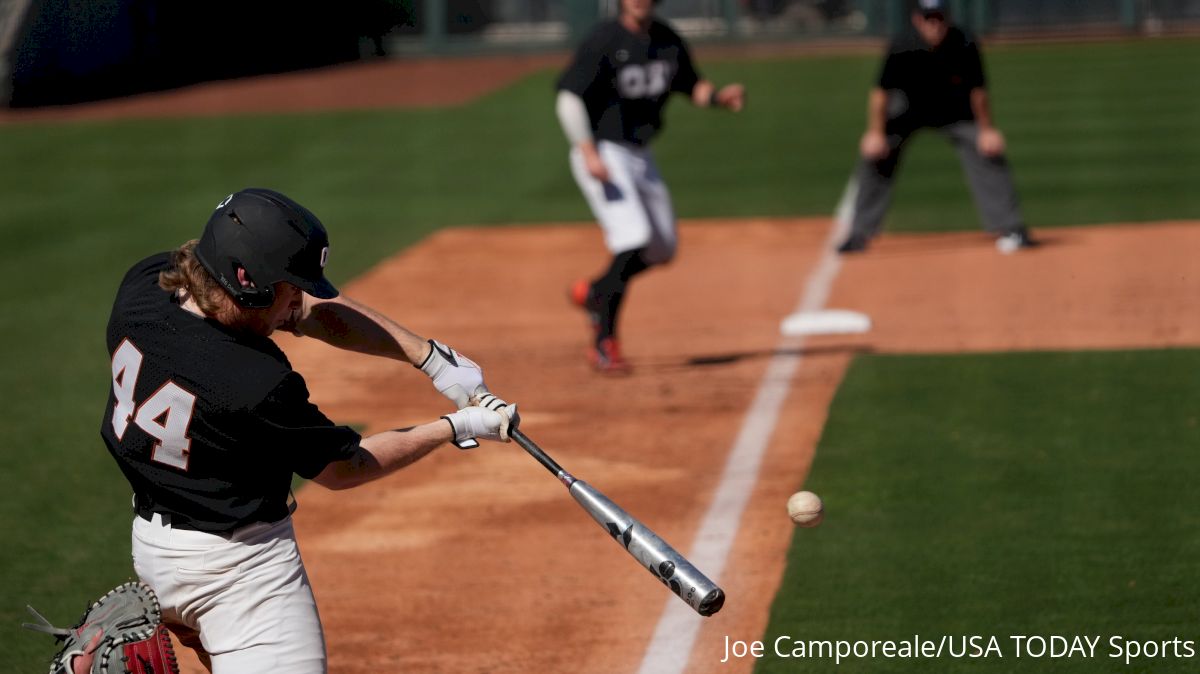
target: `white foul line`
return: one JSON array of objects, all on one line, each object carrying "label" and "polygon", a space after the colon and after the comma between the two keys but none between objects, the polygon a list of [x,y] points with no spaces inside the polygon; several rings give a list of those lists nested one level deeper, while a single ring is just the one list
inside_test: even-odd
[{"label": "white foul line", "polygon": [[[688,558],[696,567],[718,583],[734,541],[744,509],[757,480],[763,456],[776,426],[779,414],[801,360],[802,337],[785,337],[780,340],[761,380],[754,400],[749,408],[729,454],[712,502],[702,521]],[[639,674],[681,674],[685,669],[700,627],[705,618],[699,616],[674,597],[669,597],[639,669]],[[823,308],[840,267],[840,260],[834,251],[838,241],[849,231],[849,216],[857,186],[852,179],[847,185],[838,208],[834,224],[824,244],[823,253],[808,278],[797,311],[811,311]]]}]

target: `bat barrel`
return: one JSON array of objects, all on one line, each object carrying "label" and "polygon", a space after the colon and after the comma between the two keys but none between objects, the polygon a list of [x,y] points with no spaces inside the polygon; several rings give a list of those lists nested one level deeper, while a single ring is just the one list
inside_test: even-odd
[{"label": "bat barrel", "polygon": [[581,480],[575,480],[569,487],[572,496],[617,542],[647,570],[702,616],[713,615],[722,608],[725,598],[724,591],[656,534],[597,490]]}]

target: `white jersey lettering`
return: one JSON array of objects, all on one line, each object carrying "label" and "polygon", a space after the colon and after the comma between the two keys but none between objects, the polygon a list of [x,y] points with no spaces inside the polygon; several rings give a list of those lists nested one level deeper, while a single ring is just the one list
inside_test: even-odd
[{"label": "white jersey lettering", "polygon": [[617,76],[618,92],[622,98],[629,99],[657,98],[662,95],[668,90],[670,79],[670,65],[664,61],[652,61],[645,64],[629,64],[620,69]]},{"label": "white jersey lettering", "polygon": [[151,452],[151,460],[187,471],[191,439],[186,435],[197,397],[172,381],[167,382],[138,407],[135,398],[136,384],[143,361],[143,354],[126,338],[114,353],[112,361],[113,389],[116,401],[111,420],[114,432],[119,441],[123,438],[131,417],[137,426],[157,440]]}]

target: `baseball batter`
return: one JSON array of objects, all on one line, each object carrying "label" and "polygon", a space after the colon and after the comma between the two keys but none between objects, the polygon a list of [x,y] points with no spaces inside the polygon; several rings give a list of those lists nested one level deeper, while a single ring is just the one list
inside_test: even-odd
[{"label": "baseball batter", "polygon": [[573,175],[601,227],[612,259],[608,268],[594,280],[578,280],[571,288],[571,300],[589,314],[593,340],[588,360],[600,372],[623,373],[631,370],[617,343],[617,318],[630,279],[649,268],[672,260],[676,250],[675,216],[670,197],[648,145],[663,126],[662,111],[673,91],[687,95],[695,105],[740,111],[744,103],[744,90],[741,84],[730,84],[718,90],[697,72],[685,41],[665,23],[653,17],[653,0],[621,0],[618,18],[599,23],[576,51],[572,62],[559,79],[556,112],[571,147],[569,159]]},{"label": "baseball batter", "polygon": [[[346,489],[385,476],[418,460],[448,441],[472,447],[474,438],[507,441],[508,428],[517,423],[515,408],[487,392],[479,366],[439,342],[427,341],[371,309],[343,297],[323,275],[330,248],[326,229],[310,211],[278,192],[251,187],[221,200],[199,240],[137,262],[126,274],[117,292],[106,335],[111,358],[112,386],[100,433],[132,488],[134,499],[132,546],[134,570],[158,594],[164,622],[216,672],[325,672],[326,654],[320,618],[292,530],[290,488],[293,472],[329,489]],[[269,336],[277,328],[320,339],[336,347],[415,363],[459,409],[432,422],[364,437],[350,428],[333,424],[310,400],[304,380]]]}]

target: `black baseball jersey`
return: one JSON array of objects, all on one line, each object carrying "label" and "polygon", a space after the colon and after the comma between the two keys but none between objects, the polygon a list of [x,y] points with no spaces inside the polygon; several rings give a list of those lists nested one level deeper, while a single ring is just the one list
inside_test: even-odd
[{"label": "black baseball jersey", "polygon": [[974,40],[957,27],[951,25],[944,40],[936,49],[932,49],[913,31],[892,42],[877,83],[884,90],[902,90],[907,97],[908,109],[902,116],[902,121],[913,127],[928,126],[941,126],[959,121],[975,119],[970,104],[970,90],[986,85],[980,50]]},{"label": "black baseball jersey", "polygon": [[268,338],[227,329],[215,320],[202,318],[183,309],[172,294],[157,286],[158,275],[170,262],[166,252],[136,263],[126,274],[117,293],[107,330],[107,346],[112,359],[112,389],[101,423],[101,436],[133,488],[139,513],[169,512],[173,526],[212,532],[227,532],[249,523],[277,521],[288,514],[288,496],[293,472],[311,479],[332,461],[350,457],[362,438],[351,428],[336,426],[310,402],[303,377],[293,371],[284,353]]},{"label": "black baseball jersey", "polygon": [[630,143],[641,146],[647,144],[663,126],[661,113],[671,92],[690,94],[701,77],[694,68],[685,41],[666,24],[656,20],[651,23],[648,35],[632,33],[616,19],[600,23],[578,49],[572,62],[558,81],[558,89],[571,91],[581,97],[589,113],[593,134],[596,139]]}]

